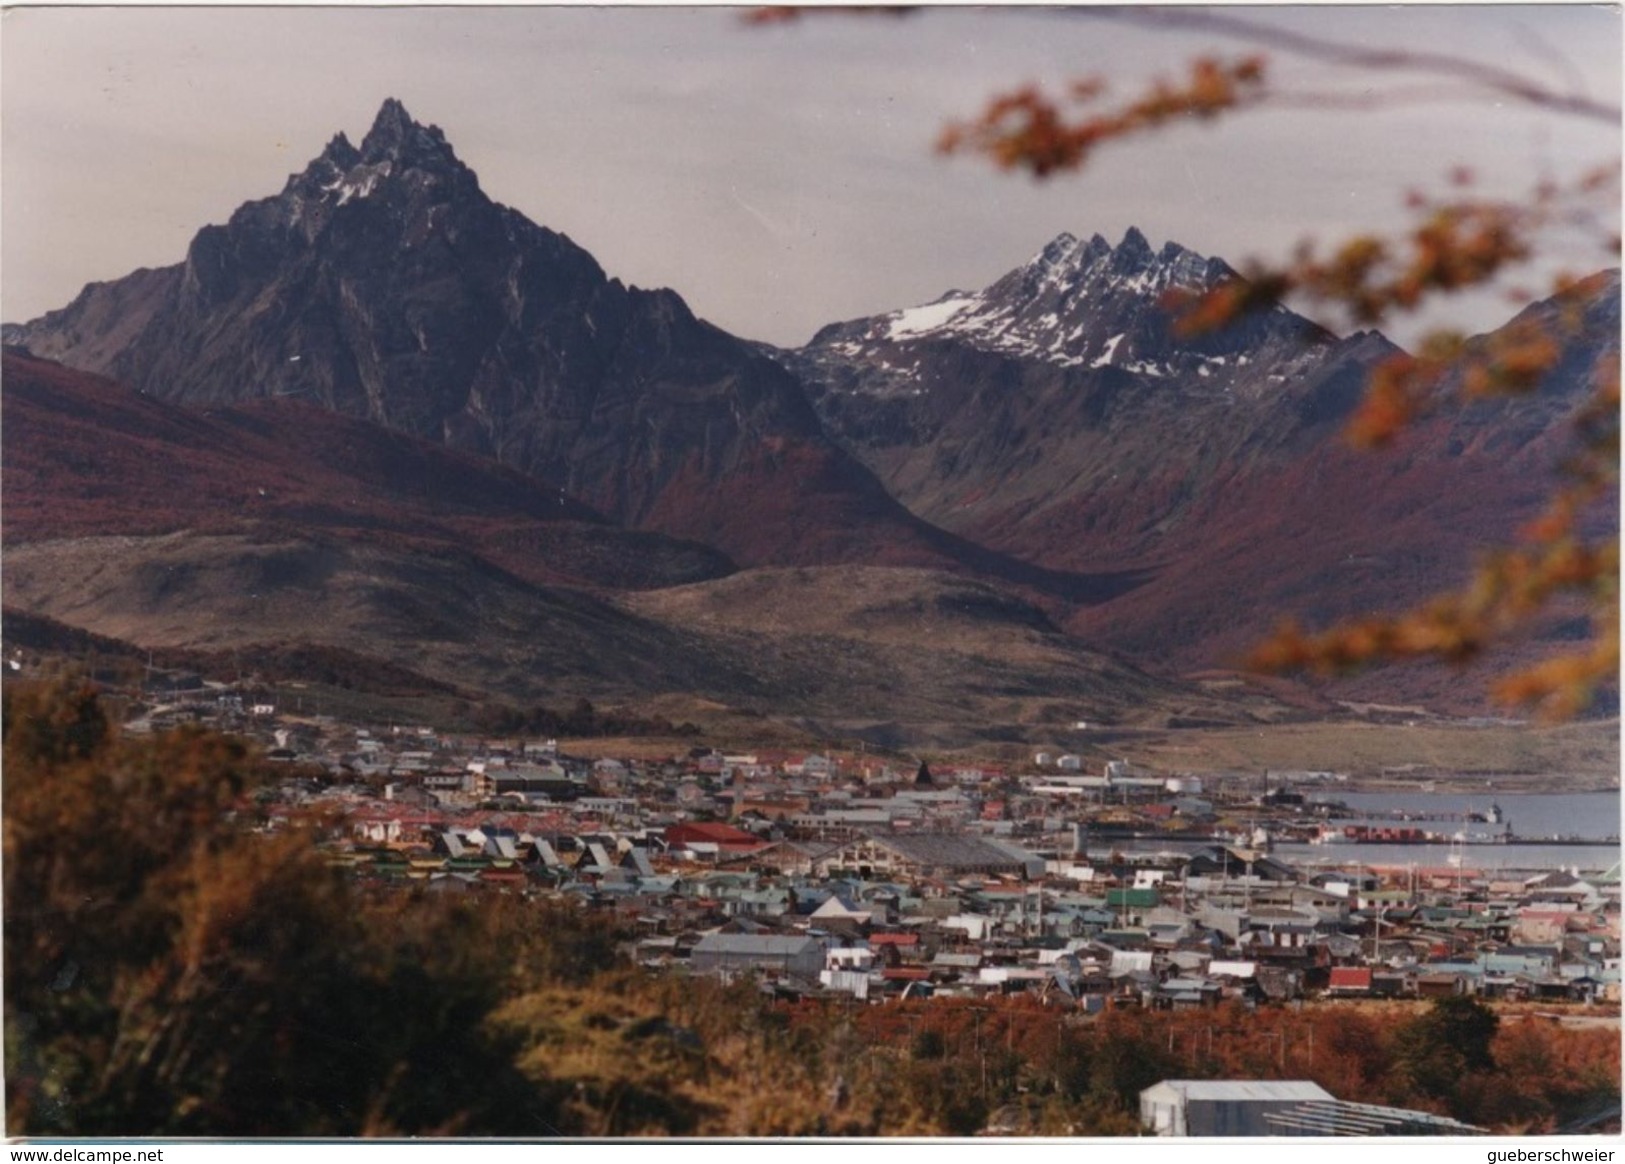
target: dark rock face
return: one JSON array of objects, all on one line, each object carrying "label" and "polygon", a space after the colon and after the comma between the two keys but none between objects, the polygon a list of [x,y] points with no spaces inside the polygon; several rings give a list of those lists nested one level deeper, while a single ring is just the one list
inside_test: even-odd
[{"label": "dark rock face", "polygon": [[245,204],[225,224],[200,230],[181,265],[88,287],[70,306],[6,333],[35,354],[112,377],[161,399],[192,404],[234,403],[262,397],[293,397],[490,457],[563,490],[623,522],[711,540],[742,562],[810,560],[847,542],[862,557],[879,545],[924,564],[942,557],[866,470],[828,441],[795,379],[752,348],[696,318],[675,292],[635,290],[607,277],[587,251],[488,198],[437,128],[414,122],[397,100],[389,100],[358,148],[341,134],[275,197]]}]

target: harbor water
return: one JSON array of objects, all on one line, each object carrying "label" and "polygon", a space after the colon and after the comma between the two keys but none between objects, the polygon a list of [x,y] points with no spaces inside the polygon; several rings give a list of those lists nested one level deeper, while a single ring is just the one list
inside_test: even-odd
[{"label": "harbor water", "polygon": [[1362,819],[1391,823],[1412,820],[1427,825],[1430,831],[1451,834],[1459,831],[1471,839],[1484,827],[1467,822],[1467,816],[1487,817],[1497,808],[1512,841],[1486,844],[1282,844],[1273,849],[1277,857],[1302,866],[1359,864],[1392,867],[1441,868],[1457,865],[1468,870],[1536,870],[1562,868],[1601,873],[1620,862],[1620,790],[1572,793],[1496,794],[1487,790],[1483,793],[1314,793],[1307,798],[1310,804],[1336,800]]},{"label": "harbor water", "polygon": [[[1596,841],[1620,836],[1620,793],[1618,789],[1597,792],[1496,794],[1487,790],[1482,793],[1364,793],[1315,792],[1306,797],[1307,803],[1340,802],[1362,819],[1397,820],[1396,813],[1419,820],[1437,819],[1436,832],[1455,832],[1447,817],[1486,816],[1496,807],[1514,837],[1533,842],[1561,839]],[[1472,830],[1464,821],[1459,827]]]},{"label": "harbor water", "polygon": [[[1403,824],[1406,817],[1440,834],[1472,833],[1484,829],[1466,820],[1471,813],[1486,818],[1496,805],[1515,838],[1507,843],[1459,844],[1276,843],[1271,850],[1274,857],[1301,868],[1361,866],[1426,869],[1460,868],[1469,871],[1536,871],[1563,868],[1598,874],[1620,863],[1620,791],[1594,792],[1517,794],[1471,793],[1363,793],[1328,791],[1309,794],[1308,803],[1339,801],[1361,820]],[[1091,857],[1106,857],[1112,850],[1136,853],[1189,850],[1199,845],[1169,840],[1091,841],[1088,852]]]}]

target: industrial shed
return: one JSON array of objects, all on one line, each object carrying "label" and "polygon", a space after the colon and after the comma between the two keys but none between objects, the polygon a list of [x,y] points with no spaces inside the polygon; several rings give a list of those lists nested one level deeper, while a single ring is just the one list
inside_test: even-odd
[{"label": "industrial shed", "polygon": [[1455,1136],[1484,1134],[1482,1129],[1450,1118],[1420,1111],[1338,1101],[1314,1082],[1238,1080],[1204,1081],[1167,1080],[1141,1091],[1141,1121],[1157,1136],[1267,1136],[1354,1137],[1431,1135]]},{"label": "industrial shed", "polygon": [[768,974],[791,975],[816,981],[824,968],[826,943],[821,939],[803,935],[714,933],[705,935],[692,949],[691,966],[695,972],[727,975],[754,971]]},{"label": "industrial shed", "polygon": [[1207,1080],[1166,1080],[1140,1092],[1142,1124],[1160,1136],[1267,1136],[1279,1134],[1265,1119],[1266,1114],[1296,1108],[1308,1102],[1334,1102],[1334,1097],[1311,1081]]},{"label": "industrial shed", "polygon": [[949,877],[982,874],[1039,877],[1044,871],[1043,859],[1013,844],[969,836],[946,834],[898,834],[864,837],[844,844],[815,860],[814,869],[820,876],[849,872],[865,878],[895,875]]}]

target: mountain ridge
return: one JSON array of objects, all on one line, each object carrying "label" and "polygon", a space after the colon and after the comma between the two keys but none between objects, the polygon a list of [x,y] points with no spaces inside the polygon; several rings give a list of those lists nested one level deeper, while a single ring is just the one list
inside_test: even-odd
[{"label": "mountain ridge", "polygon": [[[274,409],[314,408],[493,462],[642,535],[703,544],[650,571],[654,587],[684,580],[681,572],[848,564],[943,570],[1015,586],[1057,626],[1172,671],[1228,664],[1238,644],[1292,608],[1325,620],[1357,604],[1400,605],[1453,582],[1471,550],[1536,503],[1564,413],[1598,348],[1589,332],[1564,359],[1558,392],[1461,414],[1450,429],[1422,425],[1406,457],[1358,457],[1337,438],[1376,364],[1398,350],[1375,331],[1340,338],[1279,305],[1200,336],[1182,334],[1165,299],[1170,289],[1201,290],[1236,276],[1227,263],[1130,228],[1118,243],[1063,233],[980,291],[951,291],[931,303],[828,325],[796,351],[743,341],[696,317],[676,291],[625,286],[571,240],[486,197],[443,133],[388,99],[357,146],[340,132],[279,190],[198,231],[181,263],[86,287],[67,307],[4,331],[34,354],[126,381],[152,402],[223,411],[297,441]],[[509,514],[486,524],[513,540],[504,559],[489,541],[475,544],[493,562],[536,570],[537,580],[579,579],[595,553],[606,585],[637,585],[613,534],[594,532],[563,546]],[[379,514],[336,515],[318,498],[288,517],[355,536]],[[1618,277],[1597,291],[1595,330],[1617,343]],[[8,472],[45,472],[8,442]],[[31,514],[26,491],[7,537],[51,513]],[[82,477],[118,510],[91,463]]]},{"label": "mountain ridge", "polygon": [[860,560],[992,574],[1087,600],[1101,586],[1092,569],[1077,579],[1039,570],[935,529],[897,503],[868,470],[830,440],[797,381],[758,349],[697,318],[674,291],[628,288],[568,239],[487,198],[438,128],[419,124],[390,98],[357,148],[341,133],[275,196],[245,203],[225,223],[200,229],[181,264],[87,287],[68,307],[7,330],[7,339],[38,355],[119,380],[163,400],[204,406],[289,396],[493,459],[568,493],[623,524],[710,544],[742,565]]},{"label": "mountain ridge", "polygon": [[[1163,299],[1171,289],[1201,291],[1235,275],[1228,265],[1169,242],[1158,252],[1132,227],[1116,248],[1097,235],[1086,242],[1062,233],[1029,261],[976,292],[953,293],[929,306],[831,325],[804,348],[774,354],[803,380],[827,429],[915,513],[967,537],[1053,566],[1058,562],[1020,534],[1047,515],[1119,488],[1142,492],[1152,504],[1169,489],[1161,482],[1167,449],[1177,449],[1202,468],[1163,508],[1091,543],[1106,559],[1141,566],[1161,555],[1159,530],[1180,519],[1200,486],[1234,461],[1326,439],[1357,404],[1371,367],[1397,350],[1378,333],[1363,332],[1341,339],[1279,305],[1214,332],[1186,337]],[[1115,456],[1145,443],[1152,430],[1158,447]]]},{"label": "mountain ridge", "polygon": [[[979,292],[951,292],[932,304],[829,326],[803,349],[774,353],[803,379],[827,428],[913,511],[972,540],[1058,570],[1083,560],[1139,570],[1140,586],[1062,619],[1069,631],[1149,664],[1179,671],[1235,666],[1288,614],[1312,626],[1380,610],[1401,610],[1466,581],[1475,552],[1513,537],[1556,486],[1571,413],[1581,406],[1600,362],[1619,349],[1619,273],[1604,272],[1581,284],[1565,301],[1533,304],[1505,329],[1581,315],[1578,326],[1546,329],[1562,346],[1561,360],[1536,392],[1425,417],[1387,455],[1357,451],[1342,436],[1375,367],[1399,350],[1375,331],[1339,338],[1277,305],[1217,333],[1180,335],[1164,293],[1173,286],[1199,291],[1233,272],[1171,241],[1158,252],[1134,229],[1117,246],[1064,234]],[[1437,673],[1415,668],[1385,674],[1400,687],[1468,706]],[[1527,643],[1506,656],[1528,662]],[[1496,337],[1479,337],[1468,348],[1480,351]]]}]

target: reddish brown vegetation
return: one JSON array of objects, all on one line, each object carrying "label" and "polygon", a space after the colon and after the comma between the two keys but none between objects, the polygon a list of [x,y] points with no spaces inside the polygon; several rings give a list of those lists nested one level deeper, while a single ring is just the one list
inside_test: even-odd
[{"label": "reddish brown vegetation", "polygon": [[[831,1023],[851,1023],[850,1043],[871,1055],[888,1055],[888,1077],[902,1103],[934,1103],[944,1118],[981,1113],[1023,1095],[1035,1131],[1133,1132],[1137,1126],[1138,1092],[1163,1078],[1310,1079],[1341,1100],[1430,1110],[1502,1132],[1548,1132],[1616,1090],[1621,1061],[1617,1030],[1570,1029],[1543,1022],[1481,1019],[1490,1013],[1464,1003],[1467,1021],[1421,1004],[1316,1004],[1297,1010],[1229,1007],[1183,1012],[1109,1011],[1091,1020],[1021,999],[950,999],[859,1008],[839,1018],[828,1007],[811,1006],[792,1012],[791,1023],[838,1045]],[[1442,1030],[1459,1045],[1485,1038],[1483,1059],[1452,1059],[1461,1048],[1439,1048],[1431,1038]],[[1446,1068],[1443,1086],[1429,1071]]]},{"label": "reddish brown vegetation", "polygon": [[719,576],[732,567],[715,551],[650,535],[628,536],[578,501],[481,457],[437,446],[363,421],[293,401],[265,401],[207,411],[168,405],[104,379],[10,351],[4,356],[4,539],[8,544],[97,535],[154,535],[186,530],[216,533],[245,531],[306,537],[327,531],[348,540],[411,550],[470,549],[529,582],[623,586],[656,585]]}]

